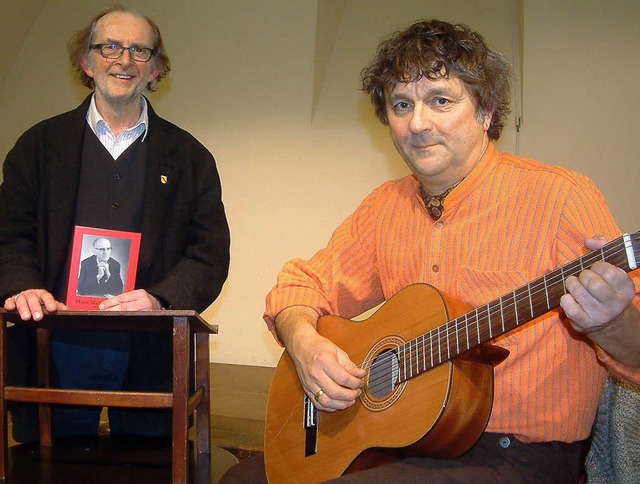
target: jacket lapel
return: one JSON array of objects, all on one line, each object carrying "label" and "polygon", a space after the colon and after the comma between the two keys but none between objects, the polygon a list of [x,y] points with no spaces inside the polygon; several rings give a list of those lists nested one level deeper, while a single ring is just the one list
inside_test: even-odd
[{"label": "jacket lapel", "polygon": [[168,202],[173,184],[177,161],[173,159],[170,136],[164,128],[163,122],[148,103],[149,130],[146,140],[148,144],[147,151],[147,170],[145,184],[145,191],[143,211],[142,236],[139,264],[140,268],[149,268],[153,263],[158,243],[162,240],[162,234],[164,230],[164,215],[169,208]]},{"label": "jacket lapel", "polygon": [[50,267],[61,267],[65,264],[73,234],[75,211],[79,181],[83,139],[86,122],[86,115],[90,101],[90,95],[79,107],[62,116],[60,122],[54,123],[45,141],[48,145],[43,147],[48,156],[45,165],[45,182],[47,189],[49,206],[46,210],[48,215],[48,238],[51,242],[49,249],[51,251],[49,259]]}]

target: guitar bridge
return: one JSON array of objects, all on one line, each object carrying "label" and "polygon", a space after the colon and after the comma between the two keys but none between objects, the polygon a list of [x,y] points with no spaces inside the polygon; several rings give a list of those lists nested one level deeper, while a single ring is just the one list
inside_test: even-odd
[{"label": "guitar bridge", "polygon": [[311,403],[310,399],[305,394],[304,399],[304,420],[303,425],[305,432],[305,458],[316,454],[317,450],[318,428],[318,411],[315,406]]}]

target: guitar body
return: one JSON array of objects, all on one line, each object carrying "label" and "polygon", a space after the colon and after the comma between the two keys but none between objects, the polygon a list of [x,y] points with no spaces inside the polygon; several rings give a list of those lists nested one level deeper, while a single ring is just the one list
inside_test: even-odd
[{"label": "guitar body", "polygon": [[[397,384],[378,388],[374,381],[374,365],[368,370],[363,394],[351,408],[335,412],[318,412],[315,433],[305,430],[305,397],[294,364],[288,353],[284,352],[276,368],[268,399],[265,438],[265,457],[267,477],[270,482],[319,482],[338,477],[346,472],[380,464],[378,456],[373,463],[366,461],[367,454],[386,449],[392,454],[401,451],[410,454],[454,459],[466,452],[477,440],[486,426],[491,410],[493,395],[493,365],[506,357],[507,351],[499,348],[481,347],[468,351],[415,377]],[[398,346],[466,311],[468,307],[440,295],[436,289],[426,284],[415,284],[402,290],[381,307],[374,315],[361,323],[334,316],[322,316],[318,322],[318,331],[348,353],[354,363],[382,361]],[[407,369],[380,364],[381,371],[396,375]]]},{"label": "guitar body", "polygon": [[493,366],[507,358],[508,350],[486,344],[498,336],[521,326],[557,307],[566,291],[565,281],[601,260],[629,272],[640,267],[640,232],[631,235],[626,234],[583,256],[475,309],[439,294],[436,289],[426,284],[415,284],[402,289],[368,319],[358,324],[332,315],[318,319],[317,331],[348,353],[352,361],[367,371],[363,393],[351,408],[335,412],[318,412],[304,393],[298,379],[294,363],[285,351],[276,368],[267,404],[265,443],[265,459],[267,476],[270,482],[320,482],[339,477],[343,473],[386,463],[402,451],[412,454],[452,459],[463,454],[477,441],[487,424],[493,400]]}]

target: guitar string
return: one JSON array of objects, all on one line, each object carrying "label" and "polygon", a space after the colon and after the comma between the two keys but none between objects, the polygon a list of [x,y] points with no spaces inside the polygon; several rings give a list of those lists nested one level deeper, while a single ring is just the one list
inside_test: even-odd
[{"label": "guitar string", "polygon": [[[435,336],[438,343],[445,338],[448,344],[451,340],[451,336],[455,336],[457,341],[459,330],[468,330],[469,324],[466,320],[469,313],[476,312],[476,325],[482,322],[491,321],[491,317],[515,308],[518,302],[503,304],[501,300],[507,297],[512,301],[517,291],[526,289],[530,296],[536,296],[546,291],[548,287],[565,280],[568,276],[577,274],[584,269],[586,261],[588,268],[596,261],[620,255],[624,250],[624,246],[620,241],[616,240],[591,254],[586,255],[580,260],[572,261],[539,278],[540,282],[526,284],[513,291],[450,321],[410,341],[395,347],[396,352],[389,351],[363,362],[358,366],[369,370],[375,361],[378,369],[393,367],[394,360],[402,362],[398,364],[399,372],[404,371],[404,381],[450,359],[450,357],[443,359],[441,350],[435,364],[430,363],[434,360],[432,350],[429,364],[425,365],[426,347],[429,343],[433,347]],[[369,375],[368,384],[369,389],[373,393],[380,389],[381,384],[388,387],[391,376],[385,372],[379,377],[379,369],[374,376]],[[417,359],[414,373],[413,358],[405,358],[408,352],[410,357],[412,352],[422,357],[424,370],[420,371],[420,363]],[[467,350],[472,347],[467,339]],[[494,310],[498,304],[500,309]],[[421,339],[422,345],[417,341]],[[521,324],[516,320],[516,325]]]},{"label": "guitar string", "polygon": [[[503,304],[505,295],[471,311],[476,313],[477,323],[490,322],[492,317],[498,314],[507,312],[514,309],[517,317],[517,304],[523,300],[514,300],[517,291],[522,291],[526,289],[530,296],[529,299],[546,291],[549,286],[553,286],[565,280],[568,276],[577,274],[586,266],[573,261],[548,274],[549,278],[545,276],[539,279],[538,283],[521,286],[507,296],[507,303]],[[430,337],[429,343],[437,334],[439,343],[442,333],[449,343],[452,335],[457,337],[460,330],[466,330],[470,325],[466,322],[469,312],[426,334]],[[615,247],[609,247],[600,255],[612,258],[612,255],[621,255],[624,251]],[[413,347],[419,348],[416,337],[415,342],[411,341],[402,345],[401,351],[407,349],[411,351],[415,351]],[[603,258],[595,254],[582,260],[590,267],[592,263]],[[553,309],[547,306],[546,311]],[[442,362],[442,357],[440,357],[438,363]],[[516,325],[520,324],[516,319]],[[471,348],[470,345],[464,351]]]},{"label": "guitar string", "polygon": [[[365,368],[370,368],[373,360],[381,364],[377,368],[387,368],[393,365],[393,360],[399,361],[398,367],[404,371],[404,378],[401,379],[405,381],[451,358],[449,349],[449,356],[443,360],[441,351],[437,358],[435,364],[433,364],[433,351],[432,349],[429,365],[426,364],[425,356],[426,358],[425,341],[427,341],[433,346],[433,337],[438,335],[438,347],[440,341],[445,338],[448,344],[454,334],[458,340],[459,324],[468,318],[463,315],[408,342],[401,345],[396,346],[397,352],[394,353],[390,351],[377,356],[372,360],[362,363],[366,364]],[[490,322],[490,318],[497,313],[490,308],[493,303],[494,307],[504,296],[485,305],[475,309],[477,321],[476,324],[486,321]],[[383,372],[380,377],[369,374],[368,385],[370,391],[375,392],[380,389],[380,384],[388,387],[393,375]],[[577,261],[573,261],[548,274],[550,276],[555,273],[560,274],[560,280],[564,280],[565,278],[563,269],[567,268],[567,277],[580,271],[575,269],[578,266]],[[615,247],[613,248],[604,246],[599,256],[593,253],[591,257],[581,260],[591,262],[598,260],[607,252],[610,258],[612,250],[616,256],[621,252]],[[540,284],[534,285],[530,282],[528,291],[531,296],[540,294],[539,288]],[[411,355],[412,350],[418,358],[422,354],[423,366],[422,372],[420,370],[420,362],[416,359],[415,372]],[[513,304],[501,305],[500,312],[504,313],[505,311],[516,307],[517,301]],[[558,278],[554,276],[549,278],[549,281],[553,281],[552,285],[558,283]],[[547,277],[542,277],[541,283],[544,288],[548,286],[545,282]],[[519,290],[527,288],[526,284],[512,292],[514,295]],[[467,329],[469,324],[465,323],[462,329]],[[418,342],[421,338],[423,342],[421,346]],[[483,311],[485,316],[479,317]],[[471,348],[467,342],[467,349]],[[585,266],[582,263],[580,270]],[[406,357],[406,353],[409,353],[409,358]],[[451,331],[452,326],[455,331]],[[482,335],[478,334],[479,339]],[[459,342],[458,345],[457,343],[459,353]],[[419,349],[423,349],[422,353]],[[377,372],[379,374],[381,370]]]},{"label": "guitar string", "polygon": [[[433,333],[437,331],[438,341],[442,340],[439,335],[444,334],[450,341],[453,334],[458,338],[458,333],[460,329],[454,324],[455,332],[446,329],[447,326],[452,326],[450,323],[461,323],[463,318],[467,318],[463,316],[458,318],[415,339],[402,345],[395,347],[400,349],[398,359],[403,363],[398,365],[404,369],[404,381],[437,365],[429,363],[428,368],[425,362],[424,340],[428,341],[432,344]],[[601,251],[595,253],[590,257],[582,258],[583,262],[595,261],[601,258],[598,254],[602,256],[606,255],[610,258],[612,251],[616,256],[621,253],[613,242],[611,245],[603,247]],[[490,321],[491,317],[497,314],[491,307],[492,303],[494,306],[503,298],[499,298],[482,307],[476,309],[477,316],[484,311],[484,315],[479,321]],[[577,273],[578,261],[573,261],[546,275],[552,275],[555,271],[561,275],[560,280],[565,278],[563,269],[567,268],[567,275],[572,275]],[[422,356],[423,364],[422,372],[420,369],[420,363],[416,359],[416,367],[413,366],[413,360],[410,355],[412,351],[416,353],[416,356]],[[530,295],[537,295],[541,292],[534,289],[541,286],[530,283],[529,291],[533,290]],[[374,389],[379,382],[376,377],[373,382],[370,376],[369,382]],[[435,363],[439,364],[443,362],[441,354]],[[553,281],[557,283],[557,277],[549,277],[548,281]],[[545,286],[546,276],[541,278],[542,286]],[[527,288],[526,284],[512,293]],[[395,358],[395,354],[389,354],[386,358]],[[504,312],[506,307],[502,304],[500,312]],[[382,378],[386,378],[385,382],[390,379],[388,375],[383,375]],[[516,305],[507,305],[506,309],[510,309]],[[423,342],[422,347],[418,342],[421,338]],[[469,327],[467,322],[462,329]],[[584,263],[580,267],[580,271],[584,267]],[[409,353],[409,358],[405,357],[407,352]],[[407,360],[409,364],[409,368],[407,372]],[[451,359],[449,355],[445,360]],[[433,360],[433,352],[430,359]],[[376,360],[380,357],[375,357]],[[468,346],[468,349],[472,346]]]}]

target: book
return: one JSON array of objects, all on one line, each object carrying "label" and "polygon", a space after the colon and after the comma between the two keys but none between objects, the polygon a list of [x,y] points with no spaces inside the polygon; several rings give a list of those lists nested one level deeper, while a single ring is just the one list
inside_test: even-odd
[{"label": "book", "polygon": [[66,304],[70,309],[79,310],[95,310],[103,300],[134,289],[141,238],[140,233],[80,226],[76,226],[74,231],[67,292]]}]

